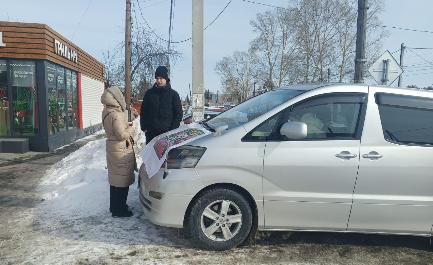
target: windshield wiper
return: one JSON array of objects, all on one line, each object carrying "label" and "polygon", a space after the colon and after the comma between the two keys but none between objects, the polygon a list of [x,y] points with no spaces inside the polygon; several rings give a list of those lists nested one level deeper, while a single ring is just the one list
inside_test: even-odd
[{"label": "windshield wiper", "polygon": [[211,126],[206,123],[206,121],[200,121],[199,124],[203,125],[205,128],[212,132],[215,132],[215,129],[211,127]]}]

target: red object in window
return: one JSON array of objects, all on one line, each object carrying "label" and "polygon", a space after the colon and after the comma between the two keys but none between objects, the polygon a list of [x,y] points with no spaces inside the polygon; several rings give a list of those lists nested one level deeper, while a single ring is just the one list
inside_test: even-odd
[{"label": "red object in window", "polygon": [[78,127],[79,129],[83,129],[82,111],[82,94],[81,77],[81,73],[78,72],[77,75],[77,99],[78,111],[78,115],[77,119],[78,121]]},{"label": "red object in window", "polygon": [[7,90],[5,89],[0,89],[0,98],[7,97]]},{"label": "red object in window", "polygon": [[22,118],[24,118],[26,116],[26,112],[24,111],[18,111],[17,113],[17,117]]}]

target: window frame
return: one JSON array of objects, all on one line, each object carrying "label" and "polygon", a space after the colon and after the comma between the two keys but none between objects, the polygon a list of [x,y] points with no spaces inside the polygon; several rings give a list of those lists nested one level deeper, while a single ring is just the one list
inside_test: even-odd
[{"label": "window frame", "polygon": [[[10,137],[33,137],[39,134],[40,130],[39,125],[39,104],[38,91],[39,89],[37,79],[37,64],[36,60],[26,59],[5,59],[7,62],[7,75],[9,98],[9,107],[10,127],[9,133]],[[23,112],[23,110],[17,111],[14,101],[18,101],[17,95],[19,90],[16,89],[19,87],[21,91],[24,88],[31,88],[30,103],[32,107],[31,121],[32,125],[30,132],[27,128],[19,126],[17,127],[15,123],[16,113],[19,112]],[[15,80],[13,76],[14,72],[14,67],[21,67],[17,65],[20,64],[28,64],[32,69],[32,86],[14,86],[14,82]],[[28,117],[26,116],[21,116],[22,121],[20,122],[26,123],[24,122]]]},{"label": "window frame", "polygon": [[[360,140],[361,138],[365,120],[367,106],[368,100],[368,94],[360,92],[332,92],[313,96],[302,100],[291,105],[277,113],[273,115],[261,123],[248,132],[241,140],[243,142],[276,142],[299,141],[319,141],[342,140]],[[283,139],[279,132],[284,120],[288,118],[288,114],[296,107],[303,104],[307,104],[308,107],[308,101],[324,100],[324,102],[329,101],[330,103],[335,101],[328,100],[336,96],[341,97],[359,97],[360,108],[356,127],[355,132],[355,137],[345,137],[347,136],[339,137],[328,138],[318,139],[306,139],[308,138],[300,139]],[[253,138],[252,134],[254,131],[265,123],[272,119],[279,114],[280,116],[270,134],[270,137],[263,139],[259,139]],[[317,104],[310,103],[311,106],[318,105]]]},{"label": "window frame", "polygon": [[412,142],[395,140],[391,139],[386,134],[386,129],[383,122],[383,116],[381,112],[381,106],[393,107],[402,110],[406,109],[425,110],[433,112],[433,106],[428,103],[433,102],[433,98],[417,96],[413,95],[407,95],[390,93],[382,92],[377,92],[374,96],[376,105],[378,109],[381,126],[383,137],[386,142],[399,145],[410,146],[433,147],[433,143]]}]

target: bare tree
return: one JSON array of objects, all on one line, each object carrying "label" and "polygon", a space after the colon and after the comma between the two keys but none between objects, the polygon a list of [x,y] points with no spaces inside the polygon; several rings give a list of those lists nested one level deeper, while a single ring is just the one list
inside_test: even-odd
[{"label": "bare tree", "polygon": [[[268,88],[296,83],[322,82],[329,81],[328,70],[334,74],[338,81],[352,81],[354,62],[356,34],[357,0],[299,0],[293,8],[277,9],[257,14],[256,18],[250,23],[257,34],[256,38],[251,42],[249,52],[251,57],[256,57],[254,68],[256,75],[256,82]],[[368,13],[367,49],[366,53],[368,60],[367,65],[375,59],[377,54],[381,49],[381,41],[386,35],[379,19],[380,13],[383,9],[383,3],[378,0],[371,0]],[[224,84],[227,80],[227,75],[221,75]],[[236,59],[229,62],[236,63]],[[219,63],[228,63],[226,60]]]},{"label": "bare tree", "polygon": [[[340,14],[337,26],[338,34],[338,52],[336,55],[336,59],[339,63],[338,68],[338,78],[339,82],[343,82],[346,79],[352,80],[353,74],[353,64],[355,57],[356,29],[357,0],[346,1],[348,0],[340,0],[338,6]],[[369,5],[367,23],[367,39],[366,52],[368,61],[367,62],[367,66],[372,64],[379,54],[381,53],[382,45],[381,41],[387,36],[387,32],[383,28],[379,18],[380,13],[383,11],[383,2],[376,0],[370,0]],[[350,76],[347,79],[346,76]]]},{"label": "bare tree", "polygon": [[231,57],[225,57],[217,63],[216,70],[219,75],[220,75],[222,84],[225,90],[225,94],[229,95],[230,97],[238,102],[242,102],[252,95],[253,88],[255,80],[257,74],[254,66],[257,65],[257,61],[253,53],[241,52],[235,52]]},{"label": "bare tree", "polygon": [[[160,40],[155,38],[153,34],[145,30],[140,31],[133,31],[132,50],[132,54],[131,58],[132,64],[131,76],[132,84],[132,93],[133,99],[140,99],[143,97],[145,90],[151,87],[153,82],[154,77],[153,75],[157,66],[166,64],[167,57],[170,57],[172,64],[181,55],[173,48],[169,51],[166,50],[165,43]],[[115,84],[121,87],[124,87],[124,53],[119,52],[125,43],[121,43],[111,52],[107,51],[104,55],[104,63],[106,67],[106,77],[109,84],[111,85]]]},{"label": "bare tree", "polygon": [[251,21],[252,28],[258,35],[251,43],[250,51],[255,53],[259,59],[258,62],[259,75],[263,81],[264,80],[263,84],[268,87],[273,84],[279,87],[288,82],[290,82],[291,74],[294,64],[294,57],[295,49],[293,45],[293,37],[294,29],[290,22],[290,10],[283,9],[279,9],[274,11],[269,11],[257,15],[255,20]]}]

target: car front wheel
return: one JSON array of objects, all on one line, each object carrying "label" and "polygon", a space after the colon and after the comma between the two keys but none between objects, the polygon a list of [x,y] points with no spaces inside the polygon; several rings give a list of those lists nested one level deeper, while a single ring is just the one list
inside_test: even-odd
[{"label": "car front wheel", "polygon": [[226,250],[234,247],[243,242],[248,236],[252,227],[252,213],[251,208],[247,200],[239,193],[230,189],[219,188],[206,191],[195,201],[192,207],[186,223],[186,228],[188,233],[198,247],[213,250]]}]

